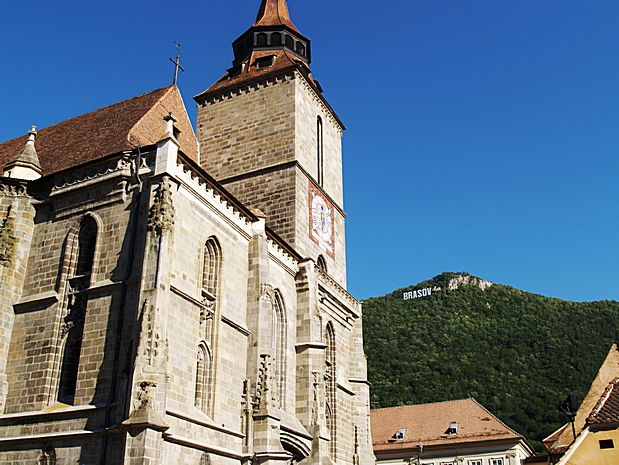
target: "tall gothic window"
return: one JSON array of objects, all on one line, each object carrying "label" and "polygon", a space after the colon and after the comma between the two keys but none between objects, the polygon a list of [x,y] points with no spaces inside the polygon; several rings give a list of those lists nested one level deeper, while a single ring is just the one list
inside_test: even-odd
[{"label": "tall gothic window", "polygon": [[323,123],[322,119],[319,115],[317,118],[317,129],[316,133],[317,147],[317,179],[319,186],[323,187],[324,179],[324,161],[323,150],[324,146],[323,135]]},{"label": "tall gothic window", "polygon": [[326,346],[325,353],[325,373],[326,395],[326,419],[327,427],[330,433],[330,449],[331,457],[334,461],[336,457],[336,436],[337,434],[336,409],[336,351],[335,334],[333,326],[330,321],[327,325],[325,333],[325,342]]},{"label": "tall gothic window", "polygon": [[195,406],[203,412],[207,414],[211,414],[212,382],[212,354],[207,344],[203,342],[199,345],[198,349],[196,369],[195,402]]},{"label": "tall gothic window", "polygon": [[206,293],[210,295],[213,299],[216,298],[218,291],[218,286],[221,260],[221,256],[219,244],[216,238],[212,237],[206,241],[204,252],[204,258],[202,278],[202,286],[203,294]]},{"label": "tall gothic window", "polygon": [[67,404],[74,404],[77,383],[87,303],[87,296],[86,292],[89,287],[93,270],[98,228],[96,221],[92,216],[88,215],[82,219],[77,236],[69,237],[67,243],[67,247],[73,247],[73,257],[68,257],[70,262],[68,277],[67,313],[62,322],[61,332],[62,344],[62,356],[60,364],[60,373],[58,385],[58,401]]},{"label": "tall gothic window", "polygon": [[274,294],[273,319],[273,350],[274,358],[273,363],[275,370],[275,376],[277,392],[280,405],[283,408],[285,401],[285,388],[286,366],[286,312],[283,299],[280,292],[277,289]]},{"label": "tall gothic window", "polygon": [[206,241],[203,252],[202,283],[202,307],[200,311],[199,328],[201,342],[198,349],[196,365],[195,406],[205,413],[211,415],[214,384],[213,367],[213,352],[215,333],[217,301],[219,286],[221,266],[221,251],[219,243],[215,237],[211,237]]}]

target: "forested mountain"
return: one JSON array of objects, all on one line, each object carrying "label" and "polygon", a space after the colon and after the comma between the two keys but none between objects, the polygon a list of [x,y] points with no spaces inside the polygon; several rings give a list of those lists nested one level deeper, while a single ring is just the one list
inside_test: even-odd
[{"label": "forested mountain", "polygon": [[364,334],[370,381],[372,385],[372,408],[386,407],[474,397],[507,424],[525,436],[539,449],[541,440],[567,421],[565,416],[557,407],[571,391],[583,398],[613,342],[619,340],[619,302],[609,301],[578,303],[537,295],[506,286],[489,283],[464,273],[445,273],[432,279],[379,298],[364,300]]}]

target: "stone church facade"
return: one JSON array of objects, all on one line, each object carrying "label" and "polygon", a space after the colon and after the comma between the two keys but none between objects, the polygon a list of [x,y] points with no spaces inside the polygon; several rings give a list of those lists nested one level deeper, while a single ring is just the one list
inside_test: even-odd
[{"label": "stone church facade", "polygon": [[358,465],[373,463],[369,423],[369,389],[363,345],[361,304],[346,291],[346,275],[341,136],[344,128],[310,71],[311,43],[291,22],[285,0],[263,0],[255,23],[233,43],[234,64],[221,79],[196,98],[198,117],[195,133],[177,86],[163,88],[0,144],[0,373],[0,464],[176,464],[180,465],[289,463]]}]

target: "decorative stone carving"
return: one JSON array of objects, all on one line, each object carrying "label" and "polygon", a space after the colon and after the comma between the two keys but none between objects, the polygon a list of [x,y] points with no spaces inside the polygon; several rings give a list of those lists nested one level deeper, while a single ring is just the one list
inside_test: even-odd
[{"label": "decorative stone carving", "polygon": [[175,210],[172,198],[171,183],[169,177],[165,176],[162,180],[156,191],[154,201],[149,213],[148,224],[149,231],[150,231],[158,235],[161,235],[173,228],[175,220]]},{"label": "decorative stone carving", "polygon": [[160,357],[164,348],[162,342],[162,337],[157,324],[158,310],[155,306],[151,305],[149,299],[145,299],[143,306],[140,336],[140,340],[138,350],[139,355],[143,356],[148,366],[154,366],[157,361]]},{"label": "decorative stone carving", "polygon": [[261,284],[260,300],[264,299],[273,304],[275,303],[275,294],[273,286],[269,284]]},{"label": "decorative stone carving", "polygon": [[0,197],[28,197],[26,185],[22,184],[12,183],[8,183],[0,182]]},{"label": "decorative stone carving", "polygon": [[86,297],[83,295],[76,294],[78,295],[70,295],[69,297],[68,314],[64,317],[60,336],[63,340],[74,327],[82,328],[85,320],[86,302]]},{"label": "decorative stone carving", "polygon": [[353,461],[353,465],[360,465],[360,453],[359,455],[360,450],[359,433],[358,428],[355,424],[354,429],[354,450]]},{"label": "decorative stone carving", "polygon": [[273,405],[274,399],[271,393],[271,383],[272,379],[271,370],[271,356],[268,354],[261,354],[260,357],[261,361],[260,364],[258,380],[256,388],[256,406],[258,407],[262,406]]},{"label": "decorative stone carving", "polygon": [[318,391],[319,387],[319,381],[320,371],[312,371],[313,380],[312,397],[312,404],[311,417],[312,425],[319,425],[319,395]]},{"label": "decorative stone carving", "polygon": [[127,170],[131,168],[132,163],[129,155],[123,155],[122,157],[110,160],[91,166],[81,169],[71,170],[70,172],[64,173],[55,177],[52,191],[56,191],[60,189],[68,187],[97,178],[101,177],[105,175],[119,171]]},{"label": "decorative stone carving", "polygon": [[10,207],[5,218],[0,225],[0,266],[7,266],[11,264],[14,258],[17,239],[15,235],[15,219],[11,208]]},{"label": "decorative stone carving", "polygon": [[37,463],[39,465],[56,465],[56,456],[55,449],[51,445],[42,450],[39,456]]},{"label": "decorative stone carving", "polygon": [[205,452],[204,452],[201,457],[200,460],[199,465],[212,465],[212,461],[209,453]]},{"label": "decorative stone carving", "polygon": [[139,388],[137,396],[137,410],[146,409],[151,408],[153,404],[153,391],[157,386],[156,382],[148,381],[141,381],[139,384]]}]

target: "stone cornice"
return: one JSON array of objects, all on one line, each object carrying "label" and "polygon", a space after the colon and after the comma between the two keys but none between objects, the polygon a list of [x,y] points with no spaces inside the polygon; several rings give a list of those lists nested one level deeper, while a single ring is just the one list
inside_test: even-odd
[{"label": "stone cornice", "polygon": [[332,292],[335,291],[335,296],[340,298],[344,302],[345,302],[350,309],[354,311],[355,317],[360,317],[361,311],[361,303],[355,298],[342,286],[325,272],[316,266],[315,268],[319,279],[327,290]]},{"label": "stone cornice", "polygon": [[29,197],[28,192],[28,181],[19,180],[12,178],[0,177],[0,197]]}]

